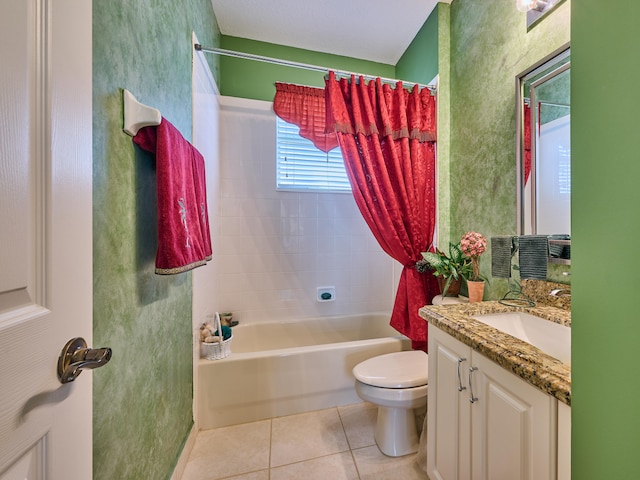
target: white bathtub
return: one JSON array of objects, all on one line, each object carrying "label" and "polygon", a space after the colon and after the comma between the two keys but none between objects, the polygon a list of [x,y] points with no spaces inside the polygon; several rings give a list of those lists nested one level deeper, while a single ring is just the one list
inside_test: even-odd
[{"label": "white bathtub", "polygon": [[326,317],[289,322],[274,322],[234,326],[230,357],[220,360],[200,360],[198,366],[198,391],[196,395],[196,411],[200,429],[208,429],[359,402],[359,398],[355,392],[352,369],[357,363],[377,355],[410,349],[410,341],[389,326],[389,314],[370,314],[339,317]]}]

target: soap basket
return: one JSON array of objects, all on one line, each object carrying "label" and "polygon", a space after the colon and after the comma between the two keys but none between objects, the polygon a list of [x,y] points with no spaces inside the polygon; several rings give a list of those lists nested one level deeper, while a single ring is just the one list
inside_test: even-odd
[{"label": "soap basket", "polygon": [[233,332],[227,340],[223,340],[221,323],[219,314],[216,312],[214,320],[214,326],[219,334],[220,341],[215,343],[209,343],[201,342],[201,356],[209,360],[216,360],[228,357],[231,352],[231,342],[233,338]]}]

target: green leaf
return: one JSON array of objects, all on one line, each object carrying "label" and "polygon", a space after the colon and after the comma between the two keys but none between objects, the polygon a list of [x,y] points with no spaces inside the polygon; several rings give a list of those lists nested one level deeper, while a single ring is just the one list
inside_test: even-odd
[{"label": "green leaf", "polygon": [[452,278],[457,280],[461,277],[466,279],[472,275],[472,269],[471,260],[463,254],[459,244],[450,243],[449,244],[448,255],[437,248],[434,252],[421,252],[422,256],[434,271],[434,276],[442,276],[448,279]]},{"label": "green leaf", "polygon": [[451,284],[453,279],[453,277],[448,277],[443,287],[442,293],[442,297],[446,297],[446,295]]}]

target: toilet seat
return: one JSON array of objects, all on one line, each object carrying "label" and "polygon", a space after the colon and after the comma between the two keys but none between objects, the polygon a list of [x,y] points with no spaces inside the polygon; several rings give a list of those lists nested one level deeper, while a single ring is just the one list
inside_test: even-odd
[{"label": "toilet seat", "polygon": [[416,350],[414,351],[405,351],[386,354],[374,357],[360,363],[353,368],[353,373],[355,378],[362,383],[377,387],[395,389],[423,386],[428,384],[428,355],[422,351]]}]

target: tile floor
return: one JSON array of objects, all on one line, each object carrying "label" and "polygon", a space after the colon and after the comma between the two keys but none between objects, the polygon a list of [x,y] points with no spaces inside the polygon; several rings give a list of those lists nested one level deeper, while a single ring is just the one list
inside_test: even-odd
[{"label": "tile floor", "polygon": [[422,480],[428,477],[415,463],[415,454],[394,458],[383,455],[376,446],[373,435],[377,411],[374,405],[365,402],[350,405],[199,432],[182,480],[300,480]]}]

